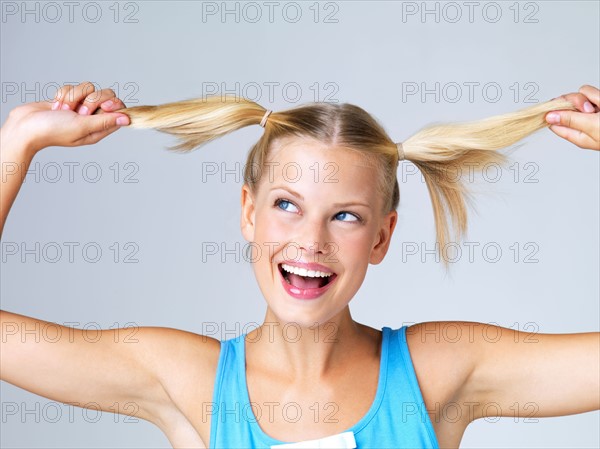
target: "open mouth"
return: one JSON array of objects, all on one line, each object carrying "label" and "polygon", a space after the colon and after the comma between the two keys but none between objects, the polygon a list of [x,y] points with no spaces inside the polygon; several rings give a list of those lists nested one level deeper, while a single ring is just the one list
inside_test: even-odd
[{"label": "open mouth", "polygon": [[299,289],[305,290],[310,289],[319,289],[331,283],[337,276],[335,273],[326,273],[317,271],[307,270],[280,263],[278,264],[278,268],[284,280],[290,285]]}]

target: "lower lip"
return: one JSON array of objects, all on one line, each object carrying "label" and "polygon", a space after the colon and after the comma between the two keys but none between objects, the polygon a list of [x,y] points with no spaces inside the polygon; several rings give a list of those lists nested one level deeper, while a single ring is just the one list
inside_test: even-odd
[{"label": "lower lip", "polygon": [[333,275],[334,277],[329,283],[324,286],[319,288],[307,289],[302,289],[294,286],[286,281],[279,269],[277,266],[277,270],[283,286],[287,293],[291,296],[297,299],[305,300],[309,300],[317,298],[324,294],[331,286],[335,281],[337,279],[337,275]]}]

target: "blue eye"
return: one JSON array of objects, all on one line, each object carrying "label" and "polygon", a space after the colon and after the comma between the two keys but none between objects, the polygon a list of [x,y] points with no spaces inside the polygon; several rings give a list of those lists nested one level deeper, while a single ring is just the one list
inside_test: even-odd
[{"label": "blue eye", "polygon": [[[343,211],[343,212],[338,213],[336,216],[344,215],[354,217],[354,220],[349,220],[352,221],[356,221],[356,222],[360,221],[359,217],[351,213]],[[346,220],[341,220],[344,221]]]},{"label": "blue eye", "polygon": [[[274,206],[286,212],[298,213],[298,208],[291,201],[285,200],[282,198],[277,198],[275,202]],[[362,222],[362,218],[357,215],[350,212],[342,211],[343,212],[338,212],[335,216],[336,219],[349,223],[358,222]]]},{"label": "blue eye", "polygon": [[282,210],[286,210],[286,211],[288,210],[284,208],[286,207],[279,207],[283,204],[293,205],[291,202],[284,199],[277,199],[274,205]]}]

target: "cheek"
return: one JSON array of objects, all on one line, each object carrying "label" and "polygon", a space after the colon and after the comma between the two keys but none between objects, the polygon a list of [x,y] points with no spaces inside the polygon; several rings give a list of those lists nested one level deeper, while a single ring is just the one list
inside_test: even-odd
[{"label": "cheek", "polygon": [[338,254],[341,261],[346,261],[353,264],[360,264],[363,259],[367,258],[371,248],[371,235],[365,229],[354,232],[340,233],[336,239]]},{"label": "cheek", "polygon": [[[283,220],[272,213],[264,212],[256,216],[256,224],[254,238],[254,242],[260,249],[261,256],[260,261],[261,266],[273,264],[273,258],[277,256],[282,251],[283,247],[290,244],[289,240],[292,233],[289,225]],[[294,252],[288,251],[292,257]]]},{"label": "cheek", "polygon": [[255,240],[258,242],[272,242],[285,243],[285,236],[290,234],[290,226],[273,214],[266,212],[256,217],[256,223]]},{"label": "cheek", "polygon": [[332,258],[342,264],[345,272],[352,275],[346,277],[346,282],[350,285],[352,289],[358,289],[365,278],[369,263],[369,259],[372,248],[372,235],[366,230],[362,230],[365,232],[356,232],[356,233],[340,236],[336,242],[338,251]]}]

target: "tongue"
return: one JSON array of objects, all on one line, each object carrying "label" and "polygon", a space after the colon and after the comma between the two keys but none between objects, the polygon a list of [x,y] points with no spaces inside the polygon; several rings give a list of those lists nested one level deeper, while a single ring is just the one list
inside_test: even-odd
[{"label": "tongue", "polygon": [[311,277],[303,277],[292,273],[288,273],[288,278],[291,284],[298,288],[305,289],[312,289],[320,287],[324,278],[316,277],[315,278]]}]

